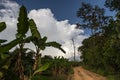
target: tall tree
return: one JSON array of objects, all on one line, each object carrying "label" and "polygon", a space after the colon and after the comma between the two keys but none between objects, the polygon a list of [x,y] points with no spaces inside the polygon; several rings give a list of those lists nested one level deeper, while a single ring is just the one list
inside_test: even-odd
[{"label": "tall tree", "polygon": [[105,11],[104,8],[101,8],[97,6],[97,5],[93,7],[92,5],[84,3],[83,2],[81,8],[79,8],[79,10],[77,12],[77,17],[79,17],[80,18],[82,22],[80,22],[80,26],[84,27],[82,28],[87,28],[91,29],[91,33],[94,34],[99,31],[102,31],[99,29],[102,29],[102,27],[107,26],[109,21],[110,17],[104,15]]},{"label": "tall tree", "polygon": [[111,11],[115,11],[113,10],[118,11],[120,11],[120,0],[106,0],[105,2],[105,6],[109,8],[110,8]]}]

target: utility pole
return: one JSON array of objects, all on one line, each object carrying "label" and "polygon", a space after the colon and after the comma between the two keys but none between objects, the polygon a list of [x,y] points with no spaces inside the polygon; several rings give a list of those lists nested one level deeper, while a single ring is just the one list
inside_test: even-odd
[{"label": "utility pole", "polygon": [[76,55],[75,48],[75,42],[73,38],[70,40],[72,40],[74,52],[74,62],[75,60],[75,53]]}]

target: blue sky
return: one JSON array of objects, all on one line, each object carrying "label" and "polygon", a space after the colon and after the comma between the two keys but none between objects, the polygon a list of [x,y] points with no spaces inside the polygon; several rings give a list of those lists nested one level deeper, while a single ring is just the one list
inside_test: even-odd
[{"label": "blue sky", "polygon": [[[110,16],[114,14],[113,12],[110,12],[108,8],[105,8],[105,5],[104,7],[105,0],[33,0],[35,1],[31,0],[14,0],[17,2],[21,5],[25,5],[28,10],[35,9],[49,8],[52,12],[53,13],[55,18],[58,20],[67,20],[65,19],[69,20],[70,25],[71,24],[80,23],[80,19],[76,16],[76,13],[81,6],[81,4],[82,2],[89,3],[93,5],[97,5],[101,7],[106,9],[106,12],[105,14]],[[90,31],[86,29],[85,32],[85,34],[90,34]]]},{"label": "blue sky", "polygon": [[[87,3],[89,3],[93,5],[99,5],[100,7],[104,7],[104,4],[105,0],[14,0],[17,1],[20,5],[24,5],[26,6],[28,10],[34,9],[47,8],[51,9],[52,13],[54,13],[55,18],[57,18],[59,20],[63,20],[68,19],[70,23],[75,23],[79,22],[79,18],[76,17],[76,11],[80,8],[81,4],[82,1],[83,3],[83,1]],[[107,8],[107,14],[109,13]]]}]

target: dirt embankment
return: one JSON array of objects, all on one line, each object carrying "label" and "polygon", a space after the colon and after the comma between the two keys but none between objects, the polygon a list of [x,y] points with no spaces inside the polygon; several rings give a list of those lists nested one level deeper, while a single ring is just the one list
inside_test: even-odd
[{"label": "dirt embankment", "polygon": [[74,70],[73,80],[108,80],[106,78],[102,76],[97,74],[84,69],[85,68],[79,67],[75,67]]}]

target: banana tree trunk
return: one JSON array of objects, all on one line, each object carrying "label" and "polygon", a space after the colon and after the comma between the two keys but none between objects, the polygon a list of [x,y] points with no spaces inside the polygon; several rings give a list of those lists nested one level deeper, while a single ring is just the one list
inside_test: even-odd
[{"label": "banana tree trunk", "polygon": [[35,58],[35,61],[33,67],[33,71],[37,70],[37,69],[39,65],[39,63],[41,59],[41,55],[39,54],[37,54]]},{"label": "banana tree trunk", "polygon": [[24,80],[24,68],[22,64],[21,57],[21,52],[19,51],[18,57],[16,65],[16,70],[18,73],[20,80]]}]

